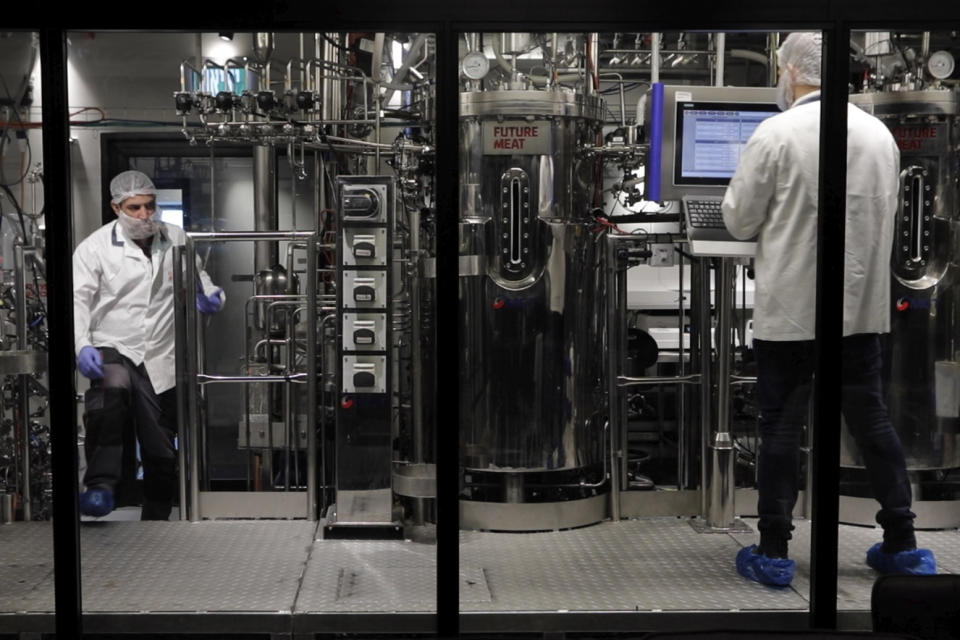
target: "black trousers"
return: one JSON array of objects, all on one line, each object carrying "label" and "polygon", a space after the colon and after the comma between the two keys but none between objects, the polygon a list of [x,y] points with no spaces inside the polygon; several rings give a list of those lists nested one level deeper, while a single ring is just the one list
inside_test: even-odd
[{"label": "black trousers", "polygon": [[[760,408],[761,442],[758,461],[759,527],[763,551],[785,551],[793,529],[791,516],[798,496],[800,476],[800,451],[803,426],[807,422],[809,397],[814,366],[814,341],[771,341],[753,340],[758,370],[757,388]],[[883,395],[881,375],[882,355],[878,335],[860,334],[844,338],[840,363],[842,367],[842,413],[864,459],[874,496],[881,503],[876,518],[884,531],[884,547],[887,552],[913,548],[915,544],[910,488],[902,445],[890,421]]]},{"label": "black trousers", "polygon": [[124,436],[132,432],[139,443],[143,467],[143,487],[144,501],[141,518],[145,520],[168,520],[178,487],[177,459],[174,441],[177,432],[175,388],[156,395],[144,365],[134,366],[132,362],[112,348],[99,348],[103,361],[104,379],[93,381],[85,396],[84,422],[86,431],[85,446],[87,465],[83,483],[88,487],[103,486],[115,491],[121,480],[124,454]]}]

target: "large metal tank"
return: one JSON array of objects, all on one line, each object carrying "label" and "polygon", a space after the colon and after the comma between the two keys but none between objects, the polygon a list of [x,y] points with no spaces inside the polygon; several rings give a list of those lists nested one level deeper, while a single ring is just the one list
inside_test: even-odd
[{"label": "large metal tank", "polygon": [[[960,318],[960,293],[957,270],[960,265],[960,217],[957,182],[960,139],[960,102],[956,93],[944,89],[856,94],[849,100],[884,121],[893,133],[901,152],[901,193],[891,261],[891,334],[887,336],[884,356],[886,397],[892,421],[905,448],[908,470],[915,472],[960,468],[960,358],[957,341]],[[845,431],[842,461],[843,466],[863,466],[851,437]],[[918,489],[926,482],[919,472],[914,478]],[[925,499],[924,491],[917,490],[914,499]]]},{"label": "large metal tank", "polygon": [[604,106],[600,98],[563,91],[506,90],[461,93],[461,198],[459,303],[461,346],[461,527],[501,530],[563,529],[599,521],[605,516],[604,428],[601,351],[603,331],[601,307],[602,281],[597,240],[591,212],[597,180],[596,163],[584,153],[584,144],[596,142]]}]

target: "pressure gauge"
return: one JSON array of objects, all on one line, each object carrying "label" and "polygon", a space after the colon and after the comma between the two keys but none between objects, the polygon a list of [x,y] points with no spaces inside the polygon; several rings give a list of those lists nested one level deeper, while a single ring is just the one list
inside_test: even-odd
[{"label": "pressure gauge", "polygon": [[943,50],[939,50],[931,54],[927,63],[928,69],[932,76],[938,79],[945,79],[952,75],[955,67],[955,61],[953,55],[947,51]]},{"label": "pressure gauge", "polygon": [[490,63],[485,54],[479,51],[471,51],[466,54],[461,61],[461,68],[464,75],[469,79],[478,80],[484,78],[490,70]]}]

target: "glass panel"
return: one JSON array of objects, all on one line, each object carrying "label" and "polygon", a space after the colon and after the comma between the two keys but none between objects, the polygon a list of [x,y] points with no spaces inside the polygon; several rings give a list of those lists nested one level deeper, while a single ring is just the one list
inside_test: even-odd
[{"label": "glass panel", "polygon": [[48,409],[47,348],[47,287],[44,256],[44,217],[41,112],[33,94],[40,84],[40,65],[37,34],[28,32],[9,32],[0,37],[0,199],[0,293],[3,309],[3,328],[0,337],[0,485],[0,609],[12,629],[29,629],[28,615],[53,612],[52,501],[51,435]]},{"label": "glass panel", "polygon": [[[801,566],[789,590],[761,589],[736,574],[735,557],[741,548],[757,542],[757,461],[761,435],[754,336],[769,342],[803,339],[808,371],[801,392],[809,393],[814,333],[816,218],[798,222],[804,248],[781,262],[778,231],[749,223],[775,196],[757,189],[757,177],[772,169],[747,142],[763,120],[779,115],[773,57],[778,33],[465,33],[461,42],[460,155],[460,357],[461,571],[468,583],[460,592],[464,613],[496,613],[590,611],[644,612],[656,628],[662,612],[697,611],[748,618],[752,611],[777,610],[802,627],[809,604],[809,496],[800,473],[807,456],[807,396],[794,401],[787,504],[800,494],[793,512],[797,529],[789,553]],[[738,195],[729,207],[740,241],[725,229],[719,207],[734,172],[740,170]],[[816,134],[807,149],[814,164],[800,184],[809,211],[817,206]],[[799,320],[774,310],[783,294],[805,307]],[[808,277],[779,282],[780,270],[798,265]],[[789,322],[799,322],[796,335],[777,330]]]},{"label": "glass panel", "polygon": [[[864,253],[865,274],[855,288],[848,282],[846,305],[872,313],[873,323],[853,325],[850,333],[880,333],[878,340],[857,335],[846,340],[869,342],[875,353],[862,346],[862,358],[878,371],[869,381],[845,383],[843,404],[868,408],[882,402],[880,410],[846,412],[841,455],[841,499],[840,592],[860,595],[838,601],[840,611],[870,609],[869,584],[878,574],[862,565],[865,550],[884,542],[866,558],[876,568],[928,572],[937,560],[941,571],[950,571],[956,531],[942,532],[960,526],[959,495],[953,475],[960,464],[960,400],[957,392],[956,289],[950,274],[956,260],[952,240],[958,216],[956,92],[949,90],[956,78],[954,56],[957,52],[952,32],[892,32],[864,31],[853,33],[850,77],[857,79],[849,98],[858,109],[850,109],[847,191],[847,254]],[[868,132],[871,138],[854,142],[854,132]],[[870,238],[876,255],[868,254],[863,238]],[[864,194],[876,196],[876,204],[864,199]],[[931,553],[911,551],[915,544]],[[869,220],[867,232],[857,224]],[[856,572],[842,570],[849,565],[858,567]],[[846,524],[874,526],[866,530]],[[869,143],[881,147],[872,153]]]},{"label": "glass panel", "polygon": [[[89,339],[113,374],[88,386],[86,410],[88,462],[80,505],[104,526],[82,528],[85,612],[140,612],[146,629],[154,612],[218,612],[243,632],[270,632],[297,611],[302,631],[349,632],[364,626],[360,617],[345,616],[331,628],[328,613],[404,613],[409,631],[429,631],[435,606],[434,304],[435,215],[432,191],[434,39],[430,34],[231,34],[71,33],[70,104],[96,105],[105,119],[77,128],[81,163],[94,156],[98,165],[74,169],[76,194],[96,194],[124,169],[149,177],[164,226],[138,236],[126,206],[152,198],[139,187],[124,189],[116,216],[109,203],[77,197],[78,257],[91,266]],[[145,562],[159,562],[149,591],[136,590]],[[88,503],[101,493],[113,497],[113,509],[101,516]],[[149,64],[129,62],[122,52],[150,50]],[[229,617],[235,611],[271,612],[252,622]],[[99,175],[100,160],[112,173]]]}]

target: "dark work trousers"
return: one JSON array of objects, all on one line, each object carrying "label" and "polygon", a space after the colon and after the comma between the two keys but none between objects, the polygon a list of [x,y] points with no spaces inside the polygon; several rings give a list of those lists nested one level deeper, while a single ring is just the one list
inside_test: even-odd
[{"label": "dark work trousers", "polygon": [[[798,496],[801,458],[800,453],[803,425],[807,423],[811,383],[814,367],[814,341],[754,341],[757,369],[757,385],[760,410],[761,442],[758,461],[758,527],[761,534],[761,550],[769,555],[784,555],[793,529],[791,516]],[[883,397],[881,376],[882,356],[878,334],[860,334],[843,338],[842,356],[838,361],[842,368],[842,413],[864,459],[873,492],[881,507],[876,517],[884,532],[884,552],[893,552],[915,547],[910,489],[903,449],[891,422]]]},{"label": "dark work trousers", "polygon": [[144,502],[141,514],[142,520],[165,520],[169,518],[178,483],[174,438],[176,434],[176,395],[175,388],[156,395],[144,366],[134,366],[132,362],[113,348],[98,348],[103,358],[104,379],[93,381],[85,396],[84,424],[86,429],[85,446],[87,465],[84,482],[87,487],[104,486],[116,491],[122,475],[124,430],[133,430],[139,443],[143,468],[143,490]]}]

